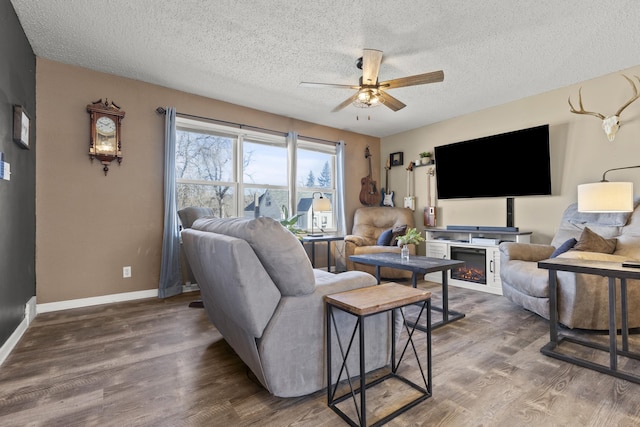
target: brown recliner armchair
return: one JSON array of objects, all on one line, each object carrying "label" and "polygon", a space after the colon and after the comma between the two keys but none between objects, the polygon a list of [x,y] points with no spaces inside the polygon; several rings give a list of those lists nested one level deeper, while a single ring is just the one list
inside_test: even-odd
[{"label": "brown recliner armchair", "polygon": [[[352,234],[345,236],[345,253],[347,270],[357,270],[375,274],[375,267],[352,262],[349,258],[350,255],[358,255],[382,252],[400,252],[400,246],[377,246],[378,239],[384,231],[402,226],[414,227],[413,213],[409,208],[389,207],[365,207],[355,210]],[[389,279],[411,279],[411,272],[383,267],[379,270],[381,277]],[[415,255],[416,251],[415,245],[409,245],[410,254]]]}]

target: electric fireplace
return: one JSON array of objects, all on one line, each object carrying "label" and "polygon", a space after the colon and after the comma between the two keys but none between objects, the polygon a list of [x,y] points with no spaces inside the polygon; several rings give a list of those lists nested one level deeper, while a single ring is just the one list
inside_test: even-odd
[{"label": "electric fireplace", "polygon": [[450,259],[464,261],[465,265],[451,270],[450,275],[451,279],[475,283],[485,285],[487,284],[486,257],[486,249],[474,247],[450,246]]}]

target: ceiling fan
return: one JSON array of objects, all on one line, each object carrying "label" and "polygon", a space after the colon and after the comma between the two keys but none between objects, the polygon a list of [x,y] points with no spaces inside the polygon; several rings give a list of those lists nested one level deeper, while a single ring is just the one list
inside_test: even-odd
[{"label": "ceiling fan", "polygon": [[332,111],[336,112],[344,108],[350,104],[363,108],[375,107],[383,104],[394,111],[398,111],[406,106],[404,103],[385,92],[387,90],[402,87],[418,85],[431,83],[442,82],[444,78],[444,74],[442,70],[411,76],[378,82],[378,74],[382,58],[382,51],[373,49],[363,49],[363,56],[356,61],[356,66],[363,71],[357,86],[352,85],[306,82],[301,82],[299,86],[310,87],[326,87],[356,89],[356,93],[337,106]]}]

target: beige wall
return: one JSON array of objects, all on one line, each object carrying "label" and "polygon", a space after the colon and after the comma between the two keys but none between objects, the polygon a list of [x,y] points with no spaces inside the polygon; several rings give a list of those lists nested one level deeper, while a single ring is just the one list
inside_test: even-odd
[{"label": "beige wall", "polygon": [[[360,178],[368,174],[364,157],[365,146],[369,144],[374,160],[380,158],[380,139],[299,121],[161,87],[38,58],[36,84],[38,126],[36,132],[38,141],[36,179],[36,289],[38,304],[142,290],[156,289],[159,281],[163,216],[163,143],[164,119],[154,111],[159,106],[176,106],[176,111],[283,131],[296,131],[302,135],[332,140],[344,139],[346,143],[346,206],[349,230],[354,211],[359,205]],[[123,163],[119,166],[114,163],[106,178],[98,161],[91,163],[88,158],[89,118],[86,105],[101,98],[107,98],[120,106],[126,113],[123,123]],[[122,266],[132,266],[132,278],[122,279]],[[374,165],[374,178],[380,176],[377,160]]]},{"label": "beige wall", "polygon": [[[601,128],[601,121],[595,117],[570,113],[567,100],[570,95],[576,107],[579,86],[583,87],[583,102],[585,109],[599,112],[607,116],[613,113],[633,95],[631,85],[619,74],[640,75],[640,66],[556,90],[385,138],[381,142],[381,153],[384,160],[390,152],[404,151],[405,166],[422,151],[431,151],[436,146],[549,123],[550,127],[550,138],[552,177],[552,196],[515,197],[515,227],[533,232],[532,241],[539,243],[549,243],[554,235],[564,209],[577,198],[577,184],[600,181],[603,171],[612,168],[640,164],[640,100],[629,106],[621,115],[622,126],[613,142],[609,142]],[[437,200],[438,226],[463,225],[506,226],[506,198]],[[417,200],[416,223],[423,224],[422,212],[427,203],[427,167],[415,168],[414,176]],[[391,188],[397,191],[395,200],[401,202],[406,190],[406,169],[397,167],[390,170]],[[640,190],[640,170],[610,172],[606,177],[611,181],[633,181],[636,195]],[[482,179],[482,177],[466,176],[463,163],[460,170],[461,179]],[[435,197],[435,181],[432,180],[432,198]],[[519,161],[527,162],[524,153]]]}]

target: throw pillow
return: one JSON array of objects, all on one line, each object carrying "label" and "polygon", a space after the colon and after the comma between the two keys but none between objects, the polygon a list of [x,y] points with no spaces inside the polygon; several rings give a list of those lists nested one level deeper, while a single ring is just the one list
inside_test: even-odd
[{"label": "throw pillow", "polygon": [[606,239],[591,230],[587,227],[585,227],[578,241],[574,247],[574,249],[581,251],[595,252],[611,254],[615,251],[617,242],[615,238]]},{"label": "throw pillow", "polygon": [[575,238],[570,238],[557,248],[555,250],[552,254],[550,258],[554,258],[561,254],[566,252],[571,249],[576,245],[577,241]]},{"label": "throw pillow", "polygon": [[378,246],[389,246],[393,236],[393,230],[391,229],[386,229],[388,230],[383,231],[378,238],[377,243]]},{"label": "throw pillow", "polygon": [[392,237],[390,242],[390,246],[397,246],[398,243],[397,238],[402,235],[406,234],[407,226],[408,225],[402,225],[400,226],[394,227],[392,230]]}]

